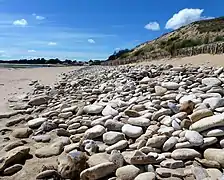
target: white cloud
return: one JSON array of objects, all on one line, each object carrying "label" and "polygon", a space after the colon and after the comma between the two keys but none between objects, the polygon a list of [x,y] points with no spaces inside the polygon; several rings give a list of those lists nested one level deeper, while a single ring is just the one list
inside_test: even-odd
[{"label": "white cloud", "polygon": [[39,20],[44,20],[46,18],[42,16],[36,16],[36,19]]},{"label": "white cloud", "polygon": [[44,16],[36,15],[38,14],[34,13],[31,15],[33,16],[37,19],[35,20],[44,20],[46,18]]},{"label": "white cloud", "polygon": [[174,30],[191,23],[199,20],[206,19],[210,19],[213,17],[206,17],[202,16],[202,14],[204,11],[204,9],[190,9],[186,8],[181,10],[177,13],[173,15],[173,17],[168,20],[165,27],[167,29],[174,29]]},{"label": "white cloud", "polygon": [[19,20],[15,20],[13,23],[13,25],[20,26],[24,26],[28,25],[28,23],[25,19],[21,19]]},{"label": "white cloud", "polygon": [[160,26],[159,23],[155,22],[151,22],[147,24],[147,26],[146,24],[144,28],[149,30],[156,31],[160,30]]},{"label": "white cloud", "polygon": [[95,44],[95,41],[92,39],[88,39],[88,42],[92,44]]},{"label": "white cloud", "polygon": [[58,44],[55,42],[49,42],[48,45],[51,46],[56,46]]},{"label": "white cloud", "polygon": [[34,50],[28,50],[29,53],[33,53],[37,51]]}]

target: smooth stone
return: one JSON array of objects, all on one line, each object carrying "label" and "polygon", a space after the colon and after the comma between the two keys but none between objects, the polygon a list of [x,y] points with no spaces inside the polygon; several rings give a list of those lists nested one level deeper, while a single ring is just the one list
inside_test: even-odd
[{"label": "smooth stone", "polygon": [[52,144],[51,145],[45,146],[41,148],[36,150],[35,155],[36,157],[41,158],[45,158],[53,156],[56,156],[62,153],[63,149],[63,144],[60,142],[56,142]]},{"label": "smooth stone", "polygon": [[36,179],[47,179],[52,177],[53,176],[57,176],[57,174],[58,174],[56,170],[46,170],[44,171],[39,173],[36,177]]},{"label": "smooth stone", "polygon": [[126,115],[130,117],[137,117],[141,116],[137,111],[133,110],[126,110],[124,111],[125,115]]},{"label": "smooth stone", "polygon": [[212,110],[213,110],[220,107],[224,106],[224,98],[219,98],[211,97],[213,98],[208,98],[203,101],[204,104],[208,104]]},{"label": "smooth stone", "polygon": [[163,135],[161,136],[156,136],[149,139],[148,140],[146,146],[156,148],[161,148],[167,139],[167,136]]},{"label": "smooth stone", "polygon": [[200,148],[204,148],[211,145],[216,143],[218,140],[216,137],[206,137],[205,136],[203,145],[200,146]]},{"label": "smooth stone", "polygon": [[135,166],[133,165],[128,165],[121,167],[116,170],[116,175],[119,180],[133,180],[140,174],[141,170]]},{"label": "smooth stone", "polygon": [[33,139],[37,142],[49,142],[51,140],[51,136],[49,135],[38,135],[36,136],[32,136],[32,140]]},{"label": "smooth stone", "polygon": [[128,141],[126,140],[122,140],[106,148],[106,152],[109,153],[113,150],[121,150],[125,149],[128,145]]},{"label": "smooth stone", "polygon": [[38,118],[30,120],[29,120],[27,124],[30,128],[34,129],[35,128],[39,128],[37,127],[41,126],[41,124],[45,122],[46,120],[47,122],[47,118]]},{"label": "smooth stone", "polygon": [[144,77],[143,79],[138,82],[141,84],[147,84],[152,80],[148,77]]},{"label": "smooth stone", "polygon": [[21,164],[27,157],[29,153],[30,149],[29,147],[24,146],[20,146],[18,147],[17,147],[7,152],[3,159],[2,163],[0,165],[0,171],[2,171],[6,169],[8,167],[15,164]]},{"label": "smooth stone", "polygon": [[85,133],[87,139],[92,139],[102,136],[106,131],[106,129],[101,125],[97,125],[87,130]]},{"label": "smooth stone", "polygon": [[104,163],[111,162],[109,161],[110,155],[106,153],[98,153],[96,154],[92,154],[94,155],[90,156],[87,162],[90,167],[96,166],[96,165]]},{"label": "smooth stone", "polygon": [[218,114],[220,115],[216,115],[204,118],[194,123],[190,126],[190,130],[193,130],[199,132],[212,128],[220,126],[224,126],[224,114]]},{"label": "smooth stone", "polygon": [[31,99],[30,100],[28,103],[30,105],[35,106],[39,106],[43,104],[47,104],[50,98],[49,96],[38,96],[40,97],[35,97]]},{"label": "smooth stone", "polygon": [[109,160],[115,164],[117,169],[118,168],[119,168],[123,166],[124,164],[124,158],[120,151],[118,150],[113,150],[110,155]]},{"label": "smooth stone", "polygon": [[112,115],[110,116],[115,116],[119,114],[120,113],[109,105],[108,105],[103,109],[102,114],[103,116],[107,116]]},{"label": "smooth stone", "polygon": [[175,118],[174,120],[173,118],[172,123],[172,127],[176,130],[181,130],[181,127]]},{"label": "smooth stone", "polygon": [[60,113],[58,116],[58,117],[66,119],[67,118],[71,117],[73,114],[72,112],[63,112],[65,113]]},{"label": "smooth stone", "polygon": [[6,152],[11,150],[17,147],[25,145],[24,144],[24,142],[20,140],[16,140],[18,141],[11,142],[6,145],[3,149],[5,152],[6,150]]},{"label": "smooth stone", "polygon": [[165,160],[160,163],[161,168],[162,167],[173,169],[180,168],[184,167],[184,162],[180,160],[168,159]]},{"label": "smooth stone", "polygon": [[205,169],[199,166],[195,167],[193,167],[195,166],[191,167],[192,174],[195,176],[196,180],[198,179],[203,180],[204,180],[209,177],[208,174]]},{"label": "smooth stone", "polygon": [[129,124],[125,124],[122,128],[122,132],[129,137],[134,138],[136,138],[142,135],[143,133],[143,129],[141,127],[135,126]]},{"label": "smooth stone", "polygon": [[157,121],[159,117],[163,116],[164,115],[168,115],[172,114],[172,113],[171,109],[165,109],[163,108],[158,111],[154,112],[151,119],[154,121]]},{"label": "smooth stone", "polygon": [[204,84],[208,86],[214,86],[222,84],[221,83],[221,82],[218,78],[212,77],[208,77],[210,78],[203,78],[202,80],[202,84]]},{"label": "smooth stone", "polygon": [[111,145],[116,143],[121,140],[125,140],[123,139],[125,138],[123,133],[112,131],[110,131],[103,134],[103,140],[106,144]]},{"label": "smooth stone", "polygon": [[32,130],[29,128],[17,128],[15,129],[14,129],[11,135],[15,137],[16,138],[27,138],[32,134]]},{"label": "smooth stone", "polygon": [[220,127],[216,127],[212,129],[207,130],[202,132],[202,135],[208,137],[213,137],[224,136],[224,126]]},{"label": "smooth stone", "polygon": [[224,148],[224,139],[222,139],[221,141],[220,139],[220,144],[221,148]]},{"label": "smooth stone", "polygon": [[154,172],[144,172],[146,173],[142,173],[137,176],[134,180],[155,180],[156,178],[156,176]]},{"label": "smooth stone", "polygon": [[86,180],[90,179],[95,180],[105,177],[113,173],[114,171],[115,173],[116,168],[115,164],[111,162],[105,162],[107,163],[102,163],[97,165],[84,170],[84,171],[81,172],[80,177],[81,179]]},{"label": "smooth stone", "polygon": [[108,120],[106,121],[104,126],[106,126],[104,127],[108,129],[106,130],[113,131],[121,131],[124,124],[124,123],[114,120]]},{"label": "smooth stone", "polygon": [[195,101],[193,100],[197,99],[196,95],[192,94],[188,95],[187,95],[180,98],[179,102],[182,103],[186,102],[190,100],[191,101]]},{"label": "smooth stone", "polygon": [[210,148],[208,150],[207,148],[204,152],[204,158],[208,160],[217,161],[222,167],[223,169],[224,167],[224,149],[220,149]]},{"label": "smooth stone", "polygon": [[174,82],[164,82],[160,85],[163,87],[169,90],[177,90],[180,86],[178,83]]},{"label": "smooth stone", "polygon": [[212,116],[213,114],[213,112],[209,109],[199,109],[201,110],[197,110],[190,115],[190,118],[193,123],[198,121],[206,117]]},{"label": "smooth stone", "polygon": [[103,111],[104,107],[99,105],[93,104],[92,105],[88,105],[83,108],[83,111],[87,114],[99,114]]},{"label": "smooth stone", "polygon": [[155,86],[155,91],[156,95],[160,95],[160,96],[165,94],[167,92],[167,88],[166,88],[159,86]]},{"label": "smooth stone", "polygon": [[175,147],[176,149],[185,148],[193,147],[193,146],[190,142],[186,141],[187,142],[181,142],[176,144]]},{"label": "smooth stone", "polygon": [[20,164],[14,164],[14,165],[9,167],[4,170],[3,174],[6,176],[10,176],[16,173],[21,170],[23,166]]},{"label": "smooth stone", "polygon": [[91,124],[91,126],[101,125],[104,126],[106,121],[113,118],[113,116],[109,115],[108,116],[104,116],[92,121]]},{"label": "smooth stone", "polygon": [[181,148],[183,149],[176,149],[172,152],[171,157],[176,160],[190,160],[196,158],[194,157],[199,157],[200,159],[201,155],[201,154],[195,150],[193,149],[185,148]]},{"label": "smooth stone", "polygon": [[182,129],[190,129],[188,128],[192,125],[192,121],[188,119],[183,119],[185,120],[182,120],[180,125]]},{"label": "smooth stone", "polygon": [[172,177],[177,177],[182,178],[184,176],[184,172],[182,168],[177,169],[161,168],[157,168],[156,171],[157,175],[161,176],[163,178],[168,178],[170,179]]},{"label": "smooth stone", "polygon": [[130,160],[131,164],[136,165],[143,165],[155,163],[157,162],[158,154],[156,153],[153,154],[153,153],[147,155],[141,151],[137,150],[133,155]]},{"label": "smooth stone", "polygon": [[142,117],[136,117],[134,118],[130,118],[128,119],[128,123],[132,125],[137,126],[145,127],[150,125],[150,119],[149,119]]},{"label": "smooth stone", "polygon": [[213,168],[209,168],[205,170],[207,171],[209,177],[212,179],[216,180],[220,180],[218,179],[223,180],[221,179],[223,175],[223,174],[220,170]]},{"label": "smooth stone", "polygon": [[174,147],[178,141],[178,138],[176,137],[171,137],[166,141],[165,142],[163,145],[163,151],[168,151]]},{"label": "smooth stone", "polygon": [[193,131],[187,130],[185,134],[185,138],[194,146],[199,146],[203,144],[203,136],[198,133],[197,131]]},{"label": "smooth stone", "polygon": [[219,170],[220,166],[220,165],[217,161],[213,161],[205,159],[195,158],[195,161],[199,162],[201,164],[205,167],[210,168],[218,168]]}]

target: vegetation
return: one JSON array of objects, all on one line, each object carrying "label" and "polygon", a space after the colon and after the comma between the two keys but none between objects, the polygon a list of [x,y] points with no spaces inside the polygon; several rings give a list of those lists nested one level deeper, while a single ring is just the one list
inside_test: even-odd
[{"label": "vegetation", "polygon": [[110,57],[106,60],[114,60],[119,58],[123,59],[121,58],[125,58],[129,56],[129,52],[133,51],[132,50],[126,49],[122,50],[121,50],[117,52],[116,51],[112,54],[114,55],[108,56]]}]

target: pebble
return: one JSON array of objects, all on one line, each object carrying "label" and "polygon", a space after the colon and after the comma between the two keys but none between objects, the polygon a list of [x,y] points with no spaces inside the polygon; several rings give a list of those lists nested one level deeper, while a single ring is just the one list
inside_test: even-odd
[{"label": "pebble", "polygon": [[136,138],[142,135],[143,133],[143,129],[141,127],[135,126],[129,124],[125,124],[124,126],[123,124],[122,131],[123,133],[129,137],[134,138]]}]

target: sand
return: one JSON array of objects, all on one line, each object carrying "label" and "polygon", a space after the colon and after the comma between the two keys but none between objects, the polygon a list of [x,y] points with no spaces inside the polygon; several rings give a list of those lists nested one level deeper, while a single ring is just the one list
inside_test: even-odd
[{"label": "sand", "polygon": [[0,68],[0,112],[6,112],[11,110],[8,107],[8,99],[13,96],[18,95],[20,95],[28,93],[33,88],[28,84],[33,80],[37,80],[41,83],[45,85],[52,85],[55,81],[56,83],[57,79],[61,73],[66,72],[64,73],[69,72],[77,69],[81,67],[46,67],[42,68],[32,68],[14,69],[12,68],[8,69],[4,68]]}]

